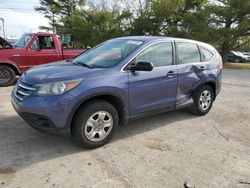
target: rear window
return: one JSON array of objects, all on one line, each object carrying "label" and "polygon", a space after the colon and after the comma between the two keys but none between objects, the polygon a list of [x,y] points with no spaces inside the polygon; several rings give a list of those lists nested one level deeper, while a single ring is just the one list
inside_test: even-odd
[{"label": "rear window", "polygon": [[201,59],[202,62],[206,62],[211,60],[213,56],[213,52],[212,54],[211,52],[207,50],[202,47],[200,47]]}]

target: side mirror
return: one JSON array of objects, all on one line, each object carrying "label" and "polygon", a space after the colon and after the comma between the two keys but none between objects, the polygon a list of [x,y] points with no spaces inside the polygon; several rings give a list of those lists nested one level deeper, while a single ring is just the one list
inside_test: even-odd
[{"label": "side mirror", "polygon": [[129,70],[134,71],[132,72],[137,71],[152,71],[153,69],[153,64],[149,62],[138,62],[137,64],[129,68]]}]

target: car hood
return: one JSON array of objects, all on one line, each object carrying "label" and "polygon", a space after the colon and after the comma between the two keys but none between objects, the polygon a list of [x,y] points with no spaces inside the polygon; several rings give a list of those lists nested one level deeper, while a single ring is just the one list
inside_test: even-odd
[{"label": "car hood", "polygon": [[105,70],[106,69],[92,69],[78,65],[76,65],[66,61],[59,61],[61,62],[56,62],[38,66],[35,67],[30,69],[26,72],[25,72],[21,78],[22,82],[26,83],[27,84],[32,85],[51,82],[63,81],[67,80],[78,79],[86,77],[98,76],[102,75]]}]

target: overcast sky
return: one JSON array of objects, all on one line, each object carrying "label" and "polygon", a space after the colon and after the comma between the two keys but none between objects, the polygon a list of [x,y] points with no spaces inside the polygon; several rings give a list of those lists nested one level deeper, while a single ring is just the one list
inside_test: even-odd
[{"label": "overcast sky", "polygon": [[[44,25],[48,25],[48,23],[47,19],[43,17],[39,12],[34,11],[34,6],[38,6],[39,4],[39,0],[0,0],[0,17],[2,17],[5,21],[5,29],[8,37],[17,37],[17,39],[21,35],[26,32],[35,32],[39,31],[39,26]],[[2,23],[0,20],[0,35],[3,36]]]}]

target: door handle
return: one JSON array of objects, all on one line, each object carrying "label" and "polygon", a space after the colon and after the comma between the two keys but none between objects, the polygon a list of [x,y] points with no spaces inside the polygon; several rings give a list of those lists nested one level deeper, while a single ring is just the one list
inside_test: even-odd
[{"label": "door handle", "polygon": [[58,54],[58,53],[54,51],[55,52],[51,52],[51,54]]},{"label": "door handle", "polygon": [[202,71],[206,70],[205,69],[204,65],[203,67],[202,65],[199,69]]},{"label": "door handle", "polygon": [[176,74],[177,73],[173,71],[169,71],[167,74],[167,78],[168,76],[170,78],[175,76]]}]

